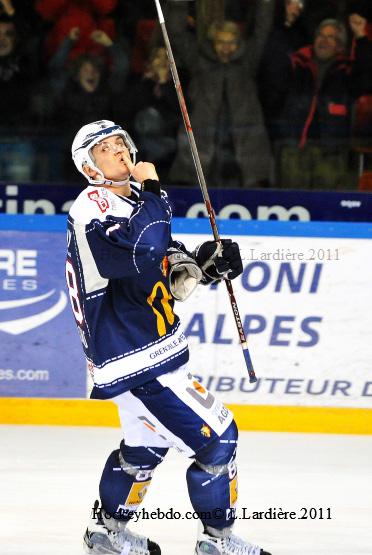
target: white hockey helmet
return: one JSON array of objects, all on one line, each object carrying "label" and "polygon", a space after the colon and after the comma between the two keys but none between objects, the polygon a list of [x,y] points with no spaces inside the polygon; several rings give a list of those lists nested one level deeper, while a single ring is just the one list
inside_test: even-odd
[{"label": "white hockey helmet", "polygon": [[[95,160],[91,153],[92,148],[98,143],[105,138],[118,135],[122,137],[124,142],[130,153],[134,164],[136,163],[136,154],[138,150],[130,136],[122,127],[109,120],[101,120],[85,125],[79,130],[74,139],[72,145],[72,158],[77,168],[92,185],[121,185],[129,182],[129,178],[122,182],[114,182],[106,179],[101,170],[95,164]],[[101,177],[101,179],[93,179],[85,173],[83,167],[87,165],[96,171]]]}]

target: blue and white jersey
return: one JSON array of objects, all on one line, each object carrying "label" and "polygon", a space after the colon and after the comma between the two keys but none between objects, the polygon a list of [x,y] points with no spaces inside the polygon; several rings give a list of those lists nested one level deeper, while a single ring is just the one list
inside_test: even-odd
[{"label": "blue and white jersey", "polygon": [[152,192],[141,192],[137,183],[131,183],[132,197],[121,197],[102,187],[88,186],[77,198],[70,210],[68,220],[68,249],[66,269],[66,277],[73,311],[94,383],[92,398],[111,398],[169,371],[174,370],[189,360],[188,345],[177,315],[173,312],[174,300],[169,290],[166,251],[172,241],[170,228],[171,210],[165,195],[160,198]]}]

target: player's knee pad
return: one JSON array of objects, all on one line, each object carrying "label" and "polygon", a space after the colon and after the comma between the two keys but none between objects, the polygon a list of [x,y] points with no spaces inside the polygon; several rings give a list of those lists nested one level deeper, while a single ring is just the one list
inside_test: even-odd
[{"label": "player's knee pad", "polygon": [[128,520],[130,513],[136,510],[142,501],[150,484],[154,470],[158,464],[162,461],[168,449],[167,448],[147,447],[132,447],[128,446],[122,441],[119,449],[112,452],[108,458],[103,471],[99,488],[102,507],[106,512],[124,520]]},{"label": "player's knee pad", "polygon": [[187,472],[187,481],[190,498],[194,509],[205,526],[221,529],[232,525],[234,521],[234,507],[237,500],[237,472],[235,459],[238,434],[237,426],[233,421],[223,435],[213,440],[211,444],[195,455],[195,461],[189,468]]},{"label": "player's knee pad", "polygon": [[205,447],[195,455],[196,462],[211,466],[228,464],[235,456],[238,438],[238,430],[234,419],[229,426],[220,437],[215,437],[211,444]]}]

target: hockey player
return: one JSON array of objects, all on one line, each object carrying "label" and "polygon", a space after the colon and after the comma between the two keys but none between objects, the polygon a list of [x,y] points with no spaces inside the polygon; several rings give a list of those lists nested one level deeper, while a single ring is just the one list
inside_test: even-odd
[{"label": "hockey player", "polygon": [[66,273],[72,308],[94,384],[91,398],[110,399],[117,404],[123,428],[123,438],[119,448],[111,453],[104,468],[99,486],[100,502],[96,502],[84,539],[85,552],[95,554],[160,555],[160,547],[148,538],[134,534],[126,527],[132,512],[138,508],[150,484],[154,471],[171,446],[194,460],[186,473],[192,507],[201,515],[202,527],[197,539],[195,554],[212,553],[216,555],[270,555],[255,546],[231,534],[237,495],[236,447],[238,432],[232,413],[191,375],[199,369],[189,367],[187,342],[174,309],[174,300],[184,301],[200,282],[206,284],[228,277],[232,280],[243,271],[238,245],[225,239],[221,245],[209,240],[190,254],[181,242],[172,240],[170,229],[171,211],[166,194],[162,192],[154,164],[135,161],[137,149],[127,132],[113,122],[104,120],[83,126],[73,140],[72,157],[77,168],[89,182],[72,206],[68,217],[68,249]]}]

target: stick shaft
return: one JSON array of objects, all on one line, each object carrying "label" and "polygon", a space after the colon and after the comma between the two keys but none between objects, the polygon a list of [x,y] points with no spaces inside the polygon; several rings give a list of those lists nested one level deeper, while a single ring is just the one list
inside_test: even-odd
[{"label": "stick shaft", "polygon": [[[168,35],[163,14],[159,0],[155,0],[159,20],[170,65],[171,72],[175,86],[180,107],[196,171],[204,202],[206,207],[215,241],[221,242],[214,211],[212,207],[206,183],[189,117],[185,100],[177,69]],[[247,341],[232,286],[231,280],[226,279],[225,281],[231,304],[233,314],[249,376],[249,382],[257,382],[248,348]]]}]

